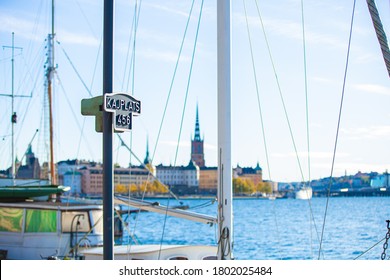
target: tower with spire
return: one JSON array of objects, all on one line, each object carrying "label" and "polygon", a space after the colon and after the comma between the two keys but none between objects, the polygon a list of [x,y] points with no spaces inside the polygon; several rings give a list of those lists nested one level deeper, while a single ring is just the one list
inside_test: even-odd
[{"label": "tower with spire", "polygon": [[152,163],[152,159],[150,158],[149,147],[149,137],[147,138],[146,147],[146,153],[145,157],[144,162],[143,161],[145,167],[155,176],[156,174],[156,169],[153,165]]},{"label": "tower with spire", "polygon": [[205,166],[204,153],[204,147],[203,143],[204,143],[203,139],[201,139],[200,135],[199,116],[198,105],[197,105],[196,109],[196,113],[195,132],[194,137],[191,141],[191,160],[195,162],[199,167],[203,167]]}]

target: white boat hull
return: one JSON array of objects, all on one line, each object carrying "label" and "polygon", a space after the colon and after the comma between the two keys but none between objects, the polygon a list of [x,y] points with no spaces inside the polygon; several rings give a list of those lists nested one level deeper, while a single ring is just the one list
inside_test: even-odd
[{"label": "white boat hull", "polygon": [[312,197],[312,188],[310,187],[303,187],[295,192],[295,197],[296,199],[300,199],[304,200],[311,199]]},{"label": "white boat hull", "polygon": [[[208,260],[217,258],[217,246],[193,245],[122,245],[120,246],[114,246],[114,259],[117,260]],[[80,253],[84,256],[86,260],[103,260],[103,247],[98,247],[96,248],[86,248],[80,249]]]}]

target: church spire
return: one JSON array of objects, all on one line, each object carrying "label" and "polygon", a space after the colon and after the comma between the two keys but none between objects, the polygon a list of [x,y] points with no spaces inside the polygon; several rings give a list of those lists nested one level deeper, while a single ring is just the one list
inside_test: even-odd
[{"label": "church spire", "polygon": [[191,149],[191,160],[195,162],[199,167],[203,167],[205,166],[204,153],[203,141],[200,136],[199,119],[199,114],[198,105],[197,103],[196,112],[195,133],[194,139],[192,140]]},{"label": "church spire", "polygon": [[146,150],[146,155],[144,160],[144,164],[146,165],[151,163],[149,152],[149,141],[147,137]]},{"label": "church spire", "polygon": [[197,103],[196,112],[196,117],[195,128],[195,132],[194,141],[201,141],[200,134],[199,118],[198,105]]}]

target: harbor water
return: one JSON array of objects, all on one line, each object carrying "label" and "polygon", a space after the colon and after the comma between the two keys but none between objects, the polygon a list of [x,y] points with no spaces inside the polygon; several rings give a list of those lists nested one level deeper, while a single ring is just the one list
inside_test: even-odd
[{"label": "harbor water", "polygon": [[[234,231],[234,246],[233,250],[234,258],[243,260],[304,260],[308,259],[345,260],[361,259],[366,260],[380,260],[383,252],[384,238],[387,232],[386,221],[390,219],[390,197],[331,197],[328,202],[328,209],[325,216],[327,198],[314,197],[310,200],[280,199],[273,200],[261,199],[234,199],[233,205]],[[189,221],[150,212],[142,212],[123,217],[129,226],[125,232],[125,242],[130,244],[136,240],[141,244],[170,244],[215,245],[217,241],[217,227]],[[212,199],[185,199],[180,201],[190,207],[190,211],[216,216],[217,210],[216,203],[211,204]],[[152,201],[171,206],[179,205],[179,201],[171,199],[153,199]],[[390,255],[388,250],[386,259]],[[130,231],[133,238],[128,235]]]}]

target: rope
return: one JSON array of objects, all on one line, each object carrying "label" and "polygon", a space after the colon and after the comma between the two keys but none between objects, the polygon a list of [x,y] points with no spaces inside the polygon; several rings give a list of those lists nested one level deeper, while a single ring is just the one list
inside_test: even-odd
[{"label": "rope", "polygon": [[355,8],[356,4],[356,0],[354,0],[350,27],[349,38],[347,52],[343,83],[342,90],[339,112],[337,127],[335,140],[333,154],[329,184],[325,211],[322,229],[320,243],[319,251],[318,255],[318,259],[320,259],[320,254],[322,250],[322,245],[324,232],[325,228],[326,220],[327,215],[331,188],[334,168],[336,154],[338,139],[339,132],[340,128],[342,111],[345,92],[345,87],[348,67],[349,57],[351,44],[353,24],[354,20]]},{"label": "rope", "polygon": [[377,9],[374,0],[367,0],[367,3],[372,20],[376,33],[381,49],[385,64],[390,78],[390,52],[388,44],[387,39],[381,20]]}]

